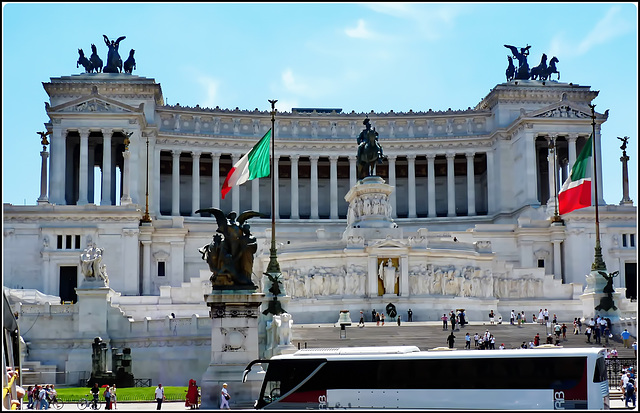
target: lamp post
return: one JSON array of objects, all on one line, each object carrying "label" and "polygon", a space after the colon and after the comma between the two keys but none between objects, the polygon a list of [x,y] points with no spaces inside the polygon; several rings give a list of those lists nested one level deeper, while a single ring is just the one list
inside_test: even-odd
[{"label": "lamp post", "polygon": [[149,215],[149,207],[148,202],[149,194],[148,189],[149,167],[149,138],[147,133],[146,140],[146,188],[145,198],[146,196],[145,203],[145,212],[141,220],[141,224],[150,224],[152,221]]},{"label": "lamp post", "polygon": [[549,139],[549,149],[553,155],[553,159],[554,183],[554,206],[555,208],[554,215],[551,220],[553,224],[557,222],[562,223],[562,219],[560,217],[558,213],[558,198],[557,175],[557,152],[556,137],[552,135]]}]

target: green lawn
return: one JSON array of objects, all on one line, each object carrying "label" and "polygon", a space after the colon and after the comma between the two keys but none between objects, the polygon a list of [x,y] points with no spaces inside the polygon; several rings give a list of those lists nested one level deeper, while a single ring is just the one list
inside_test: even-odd
[{"label": "green lawn", "polygon": [[[118,388],[116,393],[118,402],[125,401],[151,401],[155,400],[155,392],[156,386],[152,387],[144,387],[122,388]],[[59,400],[66,402],[77,402],[80,398],[85,397],[92,399],[90,389],[86,387],[74,387],[70,388],[56,388]],[[164,386],[166,401],[176,401],[185,400],[187,388],[186,386]],[[100,396],[101,402],[105,399],[102,397],[103,389],[101,389]],[[29,399],[25,395],[25,401]]]}]

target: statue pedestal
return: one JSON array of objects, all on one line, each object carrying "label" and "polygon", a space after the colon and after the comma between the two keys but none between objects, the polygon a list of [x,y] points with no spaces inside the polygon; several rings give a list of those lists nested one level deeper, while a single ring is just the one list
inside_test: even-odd
[{"label": "statue pedestal", "polygon": [[[602,310],[596,310],[595,307],[599,306],[602,298],[609,296],[602,291],[608,282],[596,271],[592,270],[586,277],[587,283],[584,292],[580,297],[582,304],[584,319],[596,318],[596,315],[600,315],[601,317],[608,318],[612,321],[612,329],[611,333],[615,335],[622,331],[618,327],[620,316],[619,308],[615,310],[612,308],[606,311]],[[618,307],[623,298],[620,292],[615,292],[612,294],[614,306]]]},{"label": "statue pedestal", "polygon": [[78,327],[80,332],[91,338],[98,336],[106,337],[107,333],[107,313],[109,305],[109,298],[112,292],[110,288],[104,285],[104,282],[100,280],[90,281],[85,279],[80,287],[76,288],[78,311]]},{"label": "statue pedestal", "polygon": [[201,380],[201,409],[219,409],[222,383],[227,383],[231,397],[230,404],[232,408],[252,408],[254,402],[259,396],[261,381],[251,379],[242,384],[242,374],[246,366],[252,361],[259,358],[258,347],[258,322],[260,313],[259,308],[263,301],[266,294],[240,290],[217,290],[204,296],[206,304],[210,309],[210,316],[212,320],[211,343],[211,361]]},{"label": "statue pedestal", "polygon": [[358,181],[345,196],[345,200],[350,204],[347,214],[347,227],[343,235],[344,241],[350,238],[375,239],[383,239],[389,237],[396,239],[402,238],[402,231],[391,217],[391,204],[389,200],[389,196],[395,188],[386,184],[382,178],[377,176],[371,176]]}]

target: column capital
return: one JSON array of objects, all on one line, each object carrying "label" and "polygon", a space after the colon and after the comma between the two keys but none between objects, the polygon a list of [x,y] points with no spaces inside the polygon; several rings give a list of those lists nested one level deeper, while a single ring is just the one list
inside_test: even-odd
[{"label": "column capital", "polygon": [[200,151],[192,151],[191,153],[193,158],[199,158],[202,154],[202,152]]},{"label": "column capital", "polygon": [[465,157],[466,155],[467,159],[473,159],[475,155],[476,152],[472,151],[470,152],[465,152]]},{"label": "column capital", "polygon": [[332,163],[337,162],[338,158],[339,160],[339,155],[331,155],[330,154],[329,159]]},{"label": "column capital", "polygon": [[212,160],[219,160],[221,156],[221,154],[219,153],[211,153]]},{"label": "column capital", "polygon": [[104,128],[102,128],[100,129],[105,138],[107,138],[105,137],[111,138],[113,134],[114,133],[112,129]]},{"label": "column capital", "polygon": [[310,155],[309,158],[312,163],[316,163],[319,159],[320,156],[318,155]]},{"label": "column capital", "polygon": [[567,134],[567,140],[570,142],[574,142],[578,139],[579,135],[578,133],[571,133]]},{"label": "column capital", "polygon": [[89,134],[90,134],[90,130],[87,128],[82,128],[78,130],[79,133],[81,138],[88,138]]},{"label": "column capital", "polygon": [[415,160],[417,156],[416,154],[407,154],[406,156],[408,160],[410,160],[415,161]]},{"label": "column capital", "polygon": [[298,154],[293,154],[289,155],[291,161],[294,162],[298,162],[300,158],[300,155]]},{"label": "column capital", "polygon": [[435,159],[437,155],[438,154],[432,153],[427,153],[426,156],[427,160],[435,160]]},{"label": "column capital", "polygon": [[395,162],[397,159],[397,155],[393,154],[387,154],[387,159],[390,163],[391,161]]},{"label": "column capital", "polygon": [[175,158],[179,157],[182,152],[181,150],[177,149],[172,149],[171,152],[173,157]]},{"label": "column capital", "polygon": [[455,158],[456,154],[455,152],[448,152],[444,155],[446,155],[447,160],[453,160]]}]

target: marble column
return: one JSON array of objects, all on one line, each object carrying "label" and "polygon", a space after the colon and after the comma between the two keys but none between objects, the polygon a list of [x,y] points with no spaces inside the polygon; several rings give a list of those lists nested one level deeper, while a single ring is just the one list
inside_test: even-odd
[{"label": "marble column", "polygon": [[563,280],[562,271],[561,249],[561,245],[562,241],[560,240],[552,240],[553,248],[553,258],[554,278],[556,279]]},{"label": "marble column", "polygon": [[415,164],[416,154],[410,154],[407,156],[408,162],[408,218],[416,218],[416,196],[415,173]]},{"label": "marble column", "polygon": [[171,216],[180,216],[180,158],[181,150],[172,150],[172,211]]},{"label": "marble column", "polygon": [[[161,198],[160,189],[160,167],[161,149],[153,145],[153,166],[150,165],[150,190],[152,190],[149,197],[153,200],[152,202],[152,206],[150,206],[150,210],[153,215],[160,215],[160,196]],[[140,194],[140,189],[132,191],[135,194]],[[132,198],[132,202],[139,203],[139,202]]]},{"label": "marble column", "polygon": [[337,194],[338,190],[337,173],[337,169],[338,155],[333,155],[329,156],[330,164],[330,219],[338,219],[338,196]]},{"label": "marble column", "polygon": [[436,204],[435,181],[435,166],[434,168],[436,154],[430,153],[427,156],[427,179],[428,201],[428,217],[432,218],[437,216],[436,211]]},{"label": "marble column", "polygon": [[150,269],[151,261],[151,245],[150,234],[145,234],[145,238],[150,238],[142,240],[141,241],[143,247],[142,278],[142,295],[151,295],[151,273]]},{"label": "marble column", "polygon": [[391,217],[396,219],[397,215],[397,211],[396,204],[397,199],[396,192],[396,161],[397,155],[387,155],[388,165],[388,171],[389,185],[395,189],[389,196],[389,200],[391,205]]},{"label": "marble column", "polygon": [[89,130],[85,129],[81,129],[79,132],[80,136],[79,173],[79,195],[77,205],[86,205],[88,203],[88,185],[89,183],[88,178],[89,174],[88,165],[88,150]]},{"label": "marble column", "polygon": [[111,198],[112,188],[112,138],[112,131],[104,129],[102,130],[103,136],[103,149],[102,172],[102,185],[101,189],[102,193],[101,200],[101,205],[112,205],[113,203]]},{"label": "marble column", "polygon": [[290,219],[299,219],[299,193],[298,189],[299,184],[298,177],[298,171],[299,155],[290,155],[291,165],[291,212]]},{"label": "marble column", "polygon": [[455,174],[454,167],[455,153],[446,153],[447,165],[447,186],[448,206],[448,210],[447,217],[456,217],[455,192]]},{"label": "marble column", "polygon": [[311,192],[310,197],[311,215],[310,219],[319,219],[318,206],[318,162],[319,156],[317,155],[310,156],[311,168]]},{"label": "marble column", "polygon": [[467,167],[467,201],[468,205],[467,210],[467,215],[470,216],[476,215],[475,202],[475,184],[474,161],[474,153],[466,153]]},{"label": "marble column", "polygon": [[409,273],[408,269],[409,265],[409,259],[407,255],[402,255],[399,259],[399,272],[400,270],[399,279],[400,279],[398,292],[400,296],[407,297],[410,295],[409,282]]},{"label": "marble column", "polygon": [[212,201],[211,205],[216,208],[220,208],[220,199],[221,195],[220,188],[220,179],[219,168],[220,154],[212,153]]},{"label": "marble column", "polygon": [[256,178],[256,179],[251,180],[251,200],[252,210],[255,211],[260,211],[260,178]]},{"label": "marble column", "polygon": [[37,201],[38,204],[45,204],[49,203],[47,193],[48,168],[47,166],[49,154],[46,149],[46,145],[43,145],[43,151],[40,152],[42,160],[41,161],[41,185],[40,195]]},{"label": "marble column", "polygon": [[130,195],[130,174],[131,176],[130,167],[130,157],[131,153],[127,147],[123,154],[124,161],[122,183],[123,181],[122,196],[120,203],[122,205],[126,205],[132,202]]},{"label": "marble column", "polygon": [[574,164],[576,159],[576,142],[579,135],[577,134],[570,134],[567,136],[568,152],[568,166],[569,170],[568,174],[569,176],[570,171]]},{"label": "marble column", "polygon": [[548,179],[549,197],[547,201],[547,205],[555,204],[555,187],[554,178],[556,170],[555,167],[555,150],[556,152],[555,143],[556,135],[551,135],[548,140],[549,145],[548,148]]},{"label": "marble column", "polygon": [[88,199],[89,203],[95,204],[99,204],[99,202],[96,203],[95,198],[95,154],[96,142],[90,142],[89,145],[88,166],[89,164],[88,173],[88,177],[89,175],[88,182],[89,187],[88,194]]},{"label": "marble column", "polygon": [[191,216],[200,216],[200,214],[195,214],[196,210],[200,209],[200,159],[201,153],[197,151],[192,151],[192,195]]},{"label": "marble column", "polygon": [[[238,185],[234,185],[231,189],[232,199],[232,210],[237,212],[239,215],[240,201],[240,192],[239,187]],[[230,157],[232,157],[232,165],[235,165],[237,163],[241,156],[237,154],[234,154]]]},{"label": "marble column", "polygon": [[357,171],[356,167],[357,157],[354,155],[350,155],[348,159],[349,159],[349,163],[350,171],[349,175],[350,183],[350,188],[354,187],[357,181]]},{"label": "marble column", "polygon": [[[536,150],[536,138],[533,133],[527,130],[525,133],[525,151],[524,155],[525,163],[525,168],[522,172],[524,175],[522,181],[525,185],[526,189],[526,196],[530,205],[540,205],[541,200],[538,200],[538,182],[540,179],[538,168]],[[490,156],[493,157],[493,150],[492,148],[487,151],[487,178],[488,192],[493,183],[493,175],[489,175],[490,170],[493,170],[493,162],[490,162]],[[491,197],[488,198],[489,211],[493,211],[491,207],[493,201]]]},{"label": "marble column", "polygon": [[54,126],[52,135],[51,136],[51,165],[49,186],[50,190],[50,202],[53,204],[65,205],[65,176],[66,154],[66,139],[67,131]]},{"label": "marble column", "polygon": [[[496,198],[497,191],[495,181],[495,172],[494,157],[493,150],[489,149],[486,153],[487,171],[487,196],[488,214],[490,215],[496,212],[497,207],[496,204],[497,199]],[[534,179],[536,174],[534,169]]]}]

